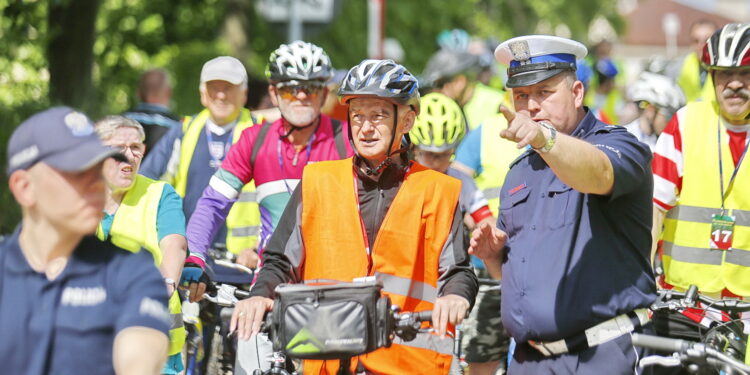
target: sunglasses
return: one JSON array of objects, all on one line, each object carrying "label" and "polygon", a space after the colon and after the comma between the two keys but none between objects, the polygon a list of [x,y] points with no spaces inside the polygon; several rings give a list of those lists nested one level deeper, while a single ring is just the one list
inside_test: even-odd
[{"label": "sunglasses", "polygon": [[311,98],[316,97],[322,92],[325,87],[325,83],[315,83],[312,82],[308,83],[281,83],[276,85],[277,92],[283,99],[288,100],[296,99],[300,92],[304,92],[306,96]]}]

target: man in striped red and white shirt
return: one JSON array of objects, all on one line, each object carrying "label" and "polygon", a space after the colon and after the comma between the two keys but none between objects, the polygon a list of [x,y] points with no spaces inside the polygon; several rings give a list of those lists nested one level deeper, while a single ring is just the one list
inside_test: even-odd
[{"label": "man in striped red and white shirt", "polygon": [[[655,147],[652,168],[654,176],[654,244],[661,238],[661,253],[664,269],[662,286],[683,289],[695,284],[701,292],[715,296],[750,296],[750,196],[747,189],[750,184],[750,165],[743,162],[748,142],[747,133],[750,127],[750,24],[729,24],[716,31],[705,46],[702,59],[714,81],[716,100],[690,102],[676,113],[659,138]],[[700,323],[701,317],[697,316],[692,319]]]}]

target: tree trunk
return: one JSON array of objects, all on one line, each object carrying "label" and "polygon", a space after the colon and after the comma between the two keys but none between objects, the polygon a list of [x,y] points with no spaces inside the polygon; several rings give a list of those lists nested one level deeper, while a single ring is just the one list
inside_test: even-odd
[{"label": "tree trunk", "polygon": [[90,96],[92,84],[93,48],[95,37],[95,23],[99,7],[99,0],[52,0],[49,5],[48,18],[49,37],[46,51],[50,76],[49,94],[52,103],[66,105],[86,110],[93,108],[93,103],[86,102]]}]

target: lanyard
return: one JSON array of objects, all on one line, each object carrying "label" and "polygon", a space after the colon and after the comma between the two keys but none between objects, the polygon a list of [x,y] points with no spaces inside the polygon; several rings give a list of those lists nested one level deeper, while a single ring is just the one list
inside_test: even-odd
[{"label": "lanyard", "polygon": [[[282,154],[282,137],[279,137],[277,144],[277,154],[280,171],[283,173],[284,171],[284,162]],[[311,153],[311,149],[312,145],[316,138],[316,134],[313,134],[309,140],[306,146],[306,158],[305,165],[309,164]],[[288,192],[292,195],[292,190],[287,183],[286,179],[283,179]],[[297,157],[296,154],[291,166],[297,166]]]},{"label": "lanyard", "polygon": [[723,182],[723,173],[722,152],[721,133],[721,129],[720,118],[717,121],[717,134],[719,154],[719,165],[720,181],[721,203],[721,215],[724,215],[725,210],[724,205],[725,200],[728,193],[731,189],[735,178],[743,161],[747,151],[748,147],[748,140],[746,134],[745,146],[741,156],[735,167],[733,172],[731,176],[725,193]]},{"label": "lanyard", "polygon": [[227,146],[231,146],[231,144],[233,137],[234,127],[232,130],[228,138],[228,143],[227,141],[223,142],[224,146],[221,160],[217,159],[214,155],[212,151],[211,147],[213,140],[212,132],[210,131],[208,126],[205,126],[205,130],[207,139],[207,144],[209,155],[215,164],[217,169],[218,169],[220,165],[227,153]]}]

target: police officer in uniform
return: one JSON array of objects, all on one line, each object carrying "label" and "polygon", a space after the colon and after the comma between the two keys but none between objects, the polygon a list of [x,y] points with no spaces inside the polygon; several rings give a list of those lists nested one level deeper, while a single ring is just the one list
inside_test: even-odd
[{"label": "police officer in uniform", "polygon": [[100,142],[90,120],[83,114],[66,107],[55,107],[33,115],[17,127],[8,141],[7,154],[8,187],[22,211],[22,221],[12,235],[0,243],[0,373],[33,375],[52,374],[158,374],[164,365],[168,346],[169,317],[164,283],[148,251],[131,253],[94,237],[105,203],[105,182],[102,172],[103,162],[113,155],[122,162],[125,157]]},{"label": "police officer in uniform", "polygon": [[527,150],[511,165],[500,195],[500,215],[496,228],[484,225],[474,230],[469,251],[502,273],[502,322],[517,343],[509,374],[632,374],[643,349],[632,346],[630,332],[652,332],[645,308],[654,300],[655,285],[648,259],[651,238],[650,199],[653,183],[650,168],[651,152],[623,127],[609,126],[597,120],[589,109],[583,106],[584,86],[575,76],[576,60],[586,56],[586,48],[578,42],[558,37],[536,35],[513,38],[501,44],[495,52],[496,59],[509,66],[507,86],[512,89],[516,113],[502,109],[510,125],[499,134]]}]

